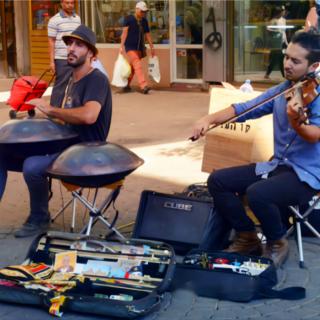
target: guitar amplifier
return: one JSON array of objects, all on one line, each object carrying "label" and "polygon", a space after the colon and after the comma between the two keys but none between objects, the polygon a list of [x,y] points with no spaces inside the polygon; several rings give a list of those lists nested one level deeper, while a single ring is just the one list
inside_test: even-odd
[{"label": "guitar amplifier", "polygon": [[204,201],[197,199],[176,195],[165,194],[146,190],[142,192],[133,235],[134,238],[141,238],[162,241],[171,244],[176,252],[185,252],[199,245],[202,240],[206,226],[213,211],[213,203],[210,201]]}]

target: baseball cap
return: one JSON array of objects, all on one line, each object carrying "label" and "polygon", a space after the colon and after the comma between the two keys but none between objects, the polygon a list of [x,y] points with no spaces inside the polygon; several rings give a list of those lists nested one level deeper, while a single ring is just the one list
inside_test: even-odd
[{"label": "baseball cap", "polygon": [[137,1],[136,8],[141,10],[142,11],[148,11],[147,4],[143,1],[139,1],[138,3]]}]

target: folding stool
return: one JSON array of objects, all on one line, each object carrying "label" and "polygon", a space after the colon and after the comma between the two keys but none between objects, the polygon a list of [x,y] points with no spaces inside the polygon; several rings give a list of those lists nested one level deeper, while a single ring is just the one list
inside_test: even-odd
[{"label": "folding stool", "polygon": [[[91,201],[83,195],[83,187],[78,186],[61,181],[61,182],[67,190],[71,192],[72,198],[51,218],[52,223],[59,215],[63,214],[66,209],[72,204],[72,217],[71,226],[70,230],[73,232],[75,228],[76,213],[77,205],[76,203],[77,201],[83,204],[85,208],[89,209],[89,221],[87,224],[80,232],[90,236],[90,234],[93,226],[99,221],[106,225],[108,229],[112,230],[118,237],[122,239],[126,239],[115,226],[114,226],[118,218],[118,211],[116,210],[115,216],[110,223],[105,215],[105,213],[110,206],[110,205],[115,202],[120,192],[124,180],[120,180],[116,182],[99,188],[94,188],[94,193],[93,200]],[[111,190],[107,197],[103,200],[98,207],[97,200],[98,191],[102,188],[112,189]]]},{"label": "folding stool", "polygon": [[293,220],[293,225],[288,229],[287,233],[287,237],[291,235],[294,230],[296,230],[296,239],[298,248],[299,256],[299,264],[300,268],[304,268],[304,259],[303,244],[302,237],[301,224],[303,224],[318,238],[320,238],[320,233],[312,226],[308,220],[308,217],[320,202],[320,194],[319,192],[312,200],[313,202],[304,213],[301,213],[298,206],[289,206],[289,208],[293,214],[294,222]]}]

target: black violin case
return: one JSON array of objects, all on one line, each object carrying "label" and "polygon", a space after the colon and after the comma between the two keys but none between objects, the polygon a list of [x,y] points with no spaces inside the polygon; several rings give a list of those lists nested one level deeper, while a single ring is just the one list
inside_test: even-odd
[{"label": "black violin case", "polygon": [[[173,276],[175,265],[175,254],[172,248],[166,244],[159,242],[143,240],[109,241],[80,234],[57,232],[49,232],[35,239],[23,264],[18,266],[9,266],[0,270],[0,300],[5,302],[31,305],[46,308],[50,314],[61,316],[63,312],[68,311],[124,318],[135,318],[146,314],[156,309],[161,303],[164,291],[169,287]],[[76,255],[76,264],[71,272],[56,268],[57,257],[71,253]]]},{"label": "black violin case", "polygon": [[192,290],[199,296],[238,302],[248,302],[255,299],[272,298],[291,300],[303,299],[306,295],[305,288],[301,287],[291,287],[280,290],[272,289],[278,282],[276,270],[272,260],[263,257],[242,255],[235,253],[231,253],[220,251],[212,251],[197,249],[192,250],[184,257],[182,262],[177,263],[175,275],[171,289],[173,290],[181,288]]}]

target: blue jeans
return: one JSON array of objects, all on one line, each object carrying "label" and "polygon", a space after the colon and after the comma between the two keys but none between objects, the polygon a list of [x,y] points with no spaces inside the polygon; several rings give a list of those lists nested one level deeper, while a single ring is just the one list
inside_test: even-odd
[{"label": "blue jeans", "polygon": [[0,200],[2,197],[5,189],[7,178],[7,172],[10,171],[22,172],[29,191],[30,203],[30,213],[29,220],[39,222],[41,222],[49,219],[48,201],[49,193],[49,185],[46,171],[50,164],[58,157],[59,153],[49,154],[51,155],[35,156],[29,157],[24,160],[12,158],[10,156],[2,155],[0,157]]},{"label": "blue jeans", "polygon": [[300,181],[293,169],[285,166],[280,166],[270,173],[268,179],[263,179],[255,174],[255,163],[249,165],[223,169],[213,172],[208,179],[208,187],[210,192],[213,197],[215,207],[218,213],[222,215],[231,225],[237,232],[246,231],[253,231],[255,227],[253,222],[247,215],[243,205],[242,196],[247,195],[248,205],[259,221],[263,232],[268,240],[277,240],[283,237],[286,232],[281,213],[283,209],[285,212],[289,205],[300,205],[306,203],[318,192],[305,183]]}]

